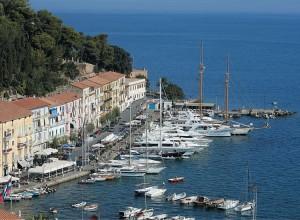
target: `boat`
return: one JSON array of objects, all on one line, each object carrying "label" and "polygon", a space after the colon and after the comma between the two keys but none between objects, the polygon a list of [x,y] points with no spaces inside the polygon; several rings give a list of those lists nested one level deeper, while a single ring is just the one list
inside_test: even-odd
[{"label": "boat", "polygon": [[184,205],[188,205],[195,204],[193,203],[197,200],[198,196],[189,196],[191,197],[186,197],[181,199],[180,202],[180,204]]},{"label": "boat", "polygon": [[92,179],[96,181],[94,182],[106,181],[106,178],[101,176],[97,176]]},{"label": "boat", "polygon": [[158,215],[152,216],[147,219],[149,220],[166,220],[168,216],[167,214],[160,214]]},{"label": "boat", "polygon": [[150,186],[146,187],[144,186],[149,184],[140,184],[141,187],[140,187],[134,191],[135,193],[135,195],[143,195],[147,192],[153,189],[157,189],[159,187],[157,186]]},{"label": "boat", "polygon": [[8,201],[17,202],[21,200],[23,198],[18,194],[10,194],[9,196],[5,196],[4,199],[4,201]]},{"label": "boat", "polygon": [[206,202],[205,205],[206,208],[216,208],[220,205],[224,203],[225,199],[224,201],[224,198],[219,198],[217,199],[212,199]]},{"label": "boat", "polygon": [[95,179],[91,178],[89,179],[84,179],[78,182],[78,184],[94,184],[96,182]]},{"label": "boat", "polygon": [[166,199],[168,201],[177,201],[182,199],[186,197],[186,193],[184,192],[182,193],[177,194],[175,193],[173,194],[168,196]]},{"label": "boat", "polygon": [[164,195],[164,193],[168,190],[166,189],[162,189],[158,188],[156,189],[152,189],[145,193],[146,196],[151,198],[160,197]]},{"label": "boat", "polygon": [[239,204],[239,200],[234,200],[226,199],[223,203],[218,205],[217,208],[219,209],[226,210],[235,208]]},{"label": "boat", "polygon": [[91,211],[92,212],[97,210],[98,208],[98,204],[89,204],[91,205],[87,205],[82,209],[85,211]]},{"label": "boat", "polygon": [[119,211],[119,214],[120,218],[129,218],[136,217],[134,216],[142,210],[143,209],[132,207],[127,207],[125,210]]},{"label": "boat", "polygon": [[32,194],[32,197],[36,197],[40,195],[40,192],[37,190],[32,189],[28,189],[25,191]]},{"label": "boat", "polygon": [[144,209],[139,212],[137,214],[136,212],[135,219],[139,220],[143,220],[147,219],[152,216],[153,216],[154,210],[152,209]]},{"label": "boat", "polygon": [[254,209],[255,205],[255,203],[253,202],[245,202],[235,207],[234,210],[238,212],[243,212],[252,211]]},{"label": "boat", "polygon": [[196,200],[194,201],[194,205],[199,206],[204,206],[210,199],[208,197],[202,196],[198,196]]},{"label": "boat", "polygon": [[176,177],[168,179],[168,182],[172,183],[176,183],[183,182],[184,181],[184,177]]},{"label": "boat", "polygon": [[195,218],[191,217],[177,216],[175,216],[170,219],[172,220],[195,220]]},{"label": "boat", "polygon": [[52,208],[49,209],[49,212],[53,214],[57,214],[58,212],[58,210],[57,209],[52,207]]},{"label": "boat", "polygon": [[87,203],[88,202],[83,201],[82,202],[74,204],[72,204],[72,207],[76,208],[80,208],[84,207]]},{"label": "boat", "polygon": [[29,192],[24,191],[26,192],[24,192],[19,194],[20,195],[22,199],[32,199],[33,198],[33,194]]},{"label": "boat", "polygon": [[126,166],[128,167],[123,167],[118,171],[120,171],[120,175],[123,177],[142,177],[146,174],[145,170],[141,170],[133,166]]}]

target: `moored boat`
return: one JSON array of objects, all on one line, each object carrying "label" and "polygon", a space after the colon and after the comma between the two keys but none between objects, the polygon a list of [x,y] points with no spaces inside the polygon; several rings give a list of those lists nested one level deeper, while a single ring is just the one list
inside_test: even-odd
[{"label": "moored boat", "polygon": [[185,205],[191,205],[192,204],[197,200],[198,196],[189,196],[191,197],[186,197],[181,199],[180,202],[180,204]]},{"label": "moored boat", "polygon": [[183,182],[184,181],[184,177],[176,177],[168,179],[169,182],[172,183],[176,183]]},{"label": "moored boat", "polygon": [[177,194],[175,193],[171,195],[166,198],[168,201],[177,201],[182,199],[186,197],[186,193],[185,192]]},{"label": "moored boat", "polygon": [[83,201],[82,202],[74,204],[72,204],[72,207],[76,208],[80,208],[84,207],[87,203],[88,202]]},{"label": "moored boat", "polygon": [[226,199],[225,201],[217,206],[218,209],[221,209],[226,210],[235,208],[239,203],[239,200],[232,200]]},{"label": "moored boat", "polygon": [[119,214],[120,218],[127,218],[136,217],[134,216],[142,210],[143,209],[132,207],[127,207],[125,210],[119,211]]},{"label": "moored boat", "polygon": [[145,193],[146,196],[151,198],[160,197],[164,195],[164,193],[168,190],[166,189],[162,189],[158,188],[156,189],[152,189]]},{"label": "moored boat", "polygon": [[87,205],[82,209],[85,211],[91,211],[92,212],[97,210],[98,208],[98,204],[89,204],[91,205]]}]

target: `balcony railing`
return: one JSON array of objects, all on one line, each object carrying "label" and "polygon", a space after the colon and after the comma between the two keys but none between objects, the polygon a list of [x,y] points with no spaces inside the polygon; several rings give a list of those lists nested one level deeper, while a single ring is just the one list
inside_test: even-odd
[{"label": "balcony railing", "polygon": [[12,152],[12,148],[10,147],[6,147],[3,149],[3,153],[6,154],[8,154],[11,150]]},{"label": "balcony railing", "polygon": [[18,149],[21,149],[27,146],[27,144],[25,143],[18,143],[17,145]]}]

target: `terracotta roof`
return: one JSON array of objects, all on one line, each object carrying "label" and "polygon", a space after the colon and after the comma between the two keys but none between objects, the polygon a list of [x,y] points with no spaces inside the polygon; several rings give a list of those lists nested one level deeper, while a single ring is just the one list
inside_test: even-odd
[{"label": "terracotta roof", "polygon": [[110,81],[98,75],[93,77],[92,77],[88,79],[88,80],[98,84],[99,85],[101,85],[102,86],[110,83]]},{"label": "terracotta roof", "polygon": [[89,88],[89,86],[82,83],[82,81],[80,82],[75,82],[71,84],[72,86],[77,88],[82,89]]},{"label": "terracotta roof", "polygon": [[31,111],[28,110],[15,104],[11,102],[8,102],[0,101],[0,122],[5,122],[17,119],[26,117],[32,115]]},{"label": "terracotta roof", "polygon": [[0,209],[0,219],[3,220],[21,220],[21,218],[20,218],[15,214],[9,212],[3,209]]},{"label": "terracotta roof", "polygon": [[13,103],[17,105],[26,109],[31,110],[44,107],[49,106],[49,103],[45,102],[38,98],[29,97],[27,98],[19,99],[12,102]]},{"label": "terracotta roof", "polygon": [[96,83],[91,81],[89,79],[81,81],[81,83],[88,86],[89,87],[93,87],[98,88],[100,85]]},{"label": "terracotta roof", "polygon": [[42,98],[42,100],[48,103],[52,106],[61,105],[72,102],[73,101],[81,98],[81,96],[75,93],[71,92],[65,92],[57,94]]},{"label": "terracotta roof", "polygon": [[100,77],[105,79],[111,82],[114,81],[115,81],[123,77],[125,77],[125,75],[120,73],[109,71],[111,72],[107,72],[99,73],[98,77],[99,75]]}]

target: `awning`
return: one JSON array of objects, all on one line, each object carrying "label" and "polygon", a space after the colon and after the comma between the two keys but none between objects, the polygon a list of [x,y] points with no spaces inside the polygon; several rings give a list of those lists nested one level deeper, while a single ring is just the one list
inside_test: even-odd
[{"label": "awning", "polygon": [[14,177],[10,175],[7,176],[1,177],[0,178],[0,184],[3,184],[9,182],[10,178],[12,181],[13,182],[18,182],[20,179],[18,177]]},{"label": "awning", "polygon": [[59,151],[56,149],[51,148],[48,148],[44,149],[40,151],[37,152],[36,155],[40,155],[49,156],[49,155],[57,153]]},{"label": "awning", "polygon": [[61,160],[57,160],[49,163],[46,163],[41,166],[33,167],[35,168],[31,168],[27,171],[31,174],[47,174],[51,172],[55,172],[55,171],[59,170],[76,165],[76,163],[71,161]]},{"label": "awning", "polygon": [[30,166],[30,165],[27,161],[23,160],[18,160],[17,163],[18,161],[18,165],[19,165],[23,168],[31,167]]}]

